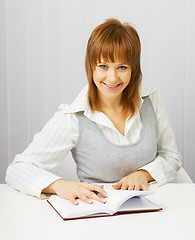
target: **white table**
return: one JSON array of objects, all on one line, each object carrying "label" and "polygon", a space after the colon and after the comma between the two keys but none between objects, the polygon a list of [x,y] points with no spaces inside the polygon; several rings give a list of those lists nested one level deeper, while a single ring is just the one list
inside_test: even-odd
[{"label": "white table", "polygon": [[155,193],[147,197],[156,204],[162,207],[164,211],[130,214],[110,217],[64,221],[57,214],[49,205],[45,200],[40,200],[34,197],[25,195],[14,190],[4,184],[0,184],[0,240],[11,240],[18,239],[22,240],[61,239],[96,240],[105,239],[109,240],[122,239],[162,240],[191,240],[195,239],[195,184],[167,184],[161,187],[151,186],[151,190]]}]

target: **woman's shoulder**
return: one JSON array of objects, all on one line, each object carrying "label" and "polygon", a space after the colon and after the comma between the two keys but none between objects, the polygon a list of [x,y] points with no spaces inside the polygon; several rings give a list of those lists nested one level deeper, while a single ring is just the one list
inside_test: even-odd
[{"label": "woman's shoulder", "polygon": [[85,86],[78,95],[75,99],[71,104],[67,104],[63,103],[59,105],[58,110],[64,113],[69,114],[74,114],[81,111],[85,111],[88,110],[89,107],[88,104],[87,92],[88,88],[89,87]]},{"label": "woman's shoulder", "polygon": [[149,96],[155,93],[158,94],[158,90],[155,88],[150,86],[142,85],[140,89],[140,96],[143,97]]},{"label": "woman's shoulder", "polygon": [[159,90],[156,88],[155,88],[148,86],[142,86],[140,90],[140,94],[141,98],[143,98],[149,96],[150,99],[152,103],[153,107],[155,111],[155,112],[159,111],[159,107],[160,109],[162,104],[162,100]]},{"label": "woman's shoulder", "polygon": [[158,89],[153,87],[147,86],[143,86],[145,85],[141,86],[140,90],[140,94],[141,98],[143,98],[149,96],[150,100],[154,103],[161,101],[162,101],[160,93]]}]

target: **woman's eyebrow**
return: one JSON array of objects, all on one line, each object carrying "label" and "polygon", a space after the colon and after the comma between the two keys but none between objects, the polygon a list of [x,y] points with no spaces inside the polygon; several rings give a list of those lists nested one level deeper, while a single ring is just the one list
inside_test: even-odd
[{"label": "woman's eyebrow", "polygon": [[102,62],[98,62],[97,65],[99,65],[103,64],[108,65],[109,63]]},{"label": "woman's eyebrow", "polygon": [[101,63],[105,63],[105,64],[109,62],[104,62],[100,61],[102,62],[98,62],[98,64]]}]

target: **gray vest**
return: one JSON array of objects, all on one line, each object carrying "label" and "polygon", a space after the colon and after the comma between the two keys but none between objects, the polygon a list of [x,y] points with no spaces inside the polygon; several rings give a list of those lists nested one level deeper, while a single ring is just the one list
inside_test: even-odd
[{"label": "gray vest", "polygon": [[149,97],[145,97],[140,111],[140,115],[142,123],[142,132],[139,140],[133,144],[123,145],[112,144],[104,135],[96,124],[96,123],[90,120],[81,112],[77,113],[77,117],[79,121],[79,137],[75,147],[72,150],[72,155],[77,165],[77,173],[80,181],[91,182],[115,182],[139,168],[153,161],[156,156],[157,150],[156,129],[155,131],[156,123],[156,118],[152,104]]}]

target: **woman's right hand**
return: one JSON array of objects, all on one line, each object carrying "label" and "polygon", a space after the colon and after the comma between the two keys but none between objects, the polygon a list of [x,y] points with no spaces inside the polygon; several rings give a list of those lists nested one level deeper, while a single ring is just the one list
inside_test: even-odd
[{"label": "woman's right hand", "polygon": [[[94,202],[92,201],[95,200],[104,203],[106,202],[107,193],[104,191],[103,186],[104,185],[100,186],[96,184],[92,184],[84,182],[76,182],[70,181],[63,179],[58,179],[43,190],[43,193],[54,193],[58,195],[60,197],[69,200],[72,204],[77,205],[78,203],[79,202],[75,199],[79,199],[85,202],[90,204]],[[98,192],[101,196],[98,195],[94,192]]]}]

